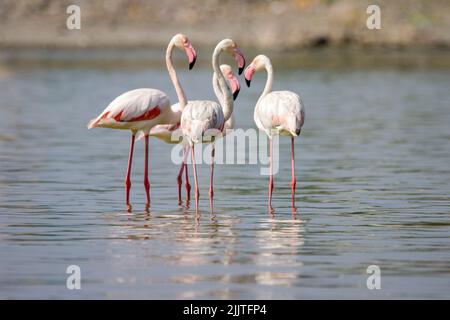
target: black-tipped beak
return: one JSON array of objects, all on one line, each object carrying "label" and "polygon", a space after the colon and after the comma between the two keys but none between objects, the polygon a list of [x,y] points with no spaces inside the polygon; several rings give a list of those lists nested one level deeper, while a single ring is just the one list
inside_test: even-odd
[{"label": "black-tipped beak", "polygon": [[239,88],[238,90],[236,90],[233,94],[233,100],[236,100],[239,94],[240,90]]},{"label": "black-tipped beak", "polygon": [[190,70],[194,67],[197,57],[195,56],[193,60],[191,60],[193,61],[189,63],[189,70]]},{"label": "black-tipped beak", "polygon": [[248,87],[250,87],[251,81],[252,80],[245,79],[247,86]]},{"label": "black-tipped beak", "polygon": [[234,56],[238,70],[238,74],[241,75],[245,67],[246,62],[243,54],[238,47],[235,47],[234,50]]}]

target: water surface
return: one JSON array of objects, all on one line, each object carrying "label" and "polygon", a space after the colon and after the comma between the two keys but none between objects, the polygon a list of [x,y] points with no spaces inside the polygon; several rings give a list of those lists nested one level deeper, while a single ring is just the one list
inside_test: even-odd
[{"label": "water surface", "polygon": [[[273,217],[267,214],[267,177],[261,176],[257,165],[216,165],[215,210],[211,216],[207,199],[209,166],[199,166],[202,211],[198,220],[193,209],[177,205],[175,176],[178,167],[170,162],[170,146],[152,138],[150,152],[150,174],[152,205],[150,213],[144,212],[143,163],[143,143],[137,143],[132,176],[133,213],[124,211],[124,180],[129,138],[128,132],[103,129],[87,130],[85,125],[117,95],[127,90],[142,87],[164,88],[175,102],[175,95],[161,61],[138,66],[73,62],[74,58],[60,59],[50,56],[51,65],[3,59],[0,70],[0,298],[138,298],[161,299],[172,298],[279,299],[318,298],[450,298],[450,184],[450,90],[450,73],[433,68],[326,68],[304,67],[275,68],[275,89],[292,90],[301,94],[306,106],[306,121],[301,138],[297,141],[298,215],[291,215],[289,140],[281,139],[280,171],[275,177],[274,206],[277,214]],[[257,74],[250,89],[243,88],[235,107],[238,128],[253,128],[253,107],[265,80],[264,74]],[[213,98],[209,69],[205,66],[189,72],[178,68],[188,96],[197,99]],[[80,266],[82,274],[82,290],[66,290],[66,267],[73,264]],[[368,265],[379,265],[382,275],[382,290],[367,290]]]}]

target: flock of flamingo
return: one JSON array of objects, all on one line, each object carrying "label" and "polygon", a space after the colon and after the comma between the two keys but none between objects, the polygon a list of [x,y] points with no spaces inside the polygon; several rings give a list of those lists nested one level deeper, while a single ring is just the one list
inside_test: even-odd
[{"label": "flock of flamingo", "polygon": [[[190,70],[194,66],[197,56],[196,51],[187,37],[182,34],[176,34],[169,43],[166,52],[166,63],[169,75],[177,94],[178,103],[171,105],[167,94],[157,89],[144,88],[128,91],[114,99],[99,115],[88,123],[88,129],[98,127],[131,130],[130,148],[125,182],[126,190],[126,205],[131,211],[130,194],[131,182],[130,178],[134,145],[138,133],[138,139],[144,138],[145,146],[144,184],[146,193],[146,208],[150,208],[150,185],[148,174],[149,137],[153,136],[167,143],[180,143],[172,139],[173,131],[182,129],[183,141],[187,142],[183,150],[183,160],[177,177],[178,189],[178,200],[180,205],[183,172],[185,176],[186,202],[189,203],[191,187],[189,183],[186,160],[190,150],[191,152],[195,186],[195,200],[197,213],[199,206],[199,190],[194,148],[197,143],[211,142],[211,139],[205,139],[205,133],[209,130],[217,130],[223,134],[234,127],[233,110],[233,101],[237,98],[240,88],[239,83],[230,66],[219,64],[219,57],[224,51],[234,57],[240,76],[245,66],[244,55],[232,39],[224,39],[218,43],[212,55],[213,79],[213,88],[219,102],[204,100],[196,100],[188,101],[178,79],[172,60],[172,52],[175,47],[186,53]],[[264,55],[258,55],[245,70],[244,77],[249,87],[254,73],[265,69],[267,73],[267,80],[263,91],[255,106],[254,120],[258,128],[266,133],[269,138],[270,161],[269,196],[268,202],[269,212],[273,212],[272,204],[273,180],[273,154],[272,137],[276,135],[291,136],[291,163],[292,179],[290,184],[292,193],[292,206],[295,210],[295,192],[296,186],[295,169],[294,138],[299,136],[305,119],[305,109],[298,94],[288,91],[272,91],[273,77],[273,69],[270,59]],[[209,193],[211,210],[213,207],[214,143],[213,142]]]}]

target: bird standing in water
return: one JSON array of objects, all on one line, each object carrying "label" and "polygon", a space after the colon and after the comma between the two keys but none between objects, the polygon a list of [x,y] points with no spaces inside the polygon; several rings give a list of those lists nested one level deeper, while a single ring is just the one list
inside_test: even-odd
[{"label": "bird standing in water", "polygon": [[[196,210],[198,213],[199,197],[199,192],[195,158],[195,152],[194,147],[195,143],[211,142],[211,135],[208,139],[203,139],[209,134],[213,132],[223,132],[225,124],[231,117],[233,109],[233,96],[220,69],[219,62],[219,57],[222,52],[227,52],[235,58],[240,74],[245,66],[245,59],[242,53],[233,40],[229,39],[224,39],[218,43],[213,53],[212,60],[213,70],[218,80],[220,90],[222,95],[218,96],[219,103],[212,101],[189,101],[182,113],[181,126],[183,134],[191,148],[194,176],[195,188]],[[209,194],[211,211],[213,207],[213,193],[214,156],[215,150],[213,146],[211,155],[212,157]]]},{"label": "bird standing in water", "polygon": [[295,204],[295,192],[296,188],[295,165],[294,138],[300,135],[305,119],[305,108],[300,98],[296,93],[289,91],[272,91],[273,77],[273,69],[270,59],[264,55],[258,55],[246,69],[244,75],[247,84],[249,87],[254,73],[265,69],[267,72],[267,77],[266,84],[262,93],[256,104],[254,112],[254,120],[258,128],[266,133],[269,138],[270,161],[269,194],[268,204],[270,213],[273,213],[272,200],[272,194],[274,186],[273,181],[273,144],[272,139],[274,135],[291,136],[291,169],[292,175],[291,180],[292,202],[292,206],[294,213],[296,211]]},{"label": "bird standing in water", "polygon": [[[175,138],[177,137],[176,132],[181,130],[180,123],[173,125],[157,125],[151,129],[149,135],[157,138],[169,144],[176,144],[181,143]],[[188,170],[186,162],[186,158],[189,152],[189,146],[184,146],[182,163],[177,176],[178,190],[178,201],[181,206],[182,201],[181,196],[182,181],[183,171],[185,174],[186,202],[187,206],[190,201],[190,191],[191,187],[189,183],[188,174]],[[224,63],[220,68],[223,75],[227,80],[229,86],[234,100],[237,98],[240,90],[240,85],[238,80],[234,74],[231,67]],[[219,86],[217,75],[214,72],[212,82],[214,91],[217,97],[224,97]],[[232,116],[225,123],[225,125],[223,133],[225,134],[227,129],[234,129],[234,117]],[[138,138],[138,140],[143,139],[145,134],[141,133]]]},{"label": "bird standing in water", "polygon": [[175,125],[180,122],[181,114],[187,100],[183,90],[179,82],[174,68],[172,62],[172,52],[175,47],[185,52],[188,58],[189,70],[194,66],[197,56],[194,48],[186,36],[182,34],[177,34],[171,40],[168,45],[166,53],[166,62],[169,75],[174,86],[179,100],[178,104],[171,106],[169,99],[167,94],[157,89],[144,88],[132,90],[124,93],[113,100],[104,110],[99,116],[91,120],[88,124],[89,129],[96,127],[127,130],[131,131],[130,149],[125,183],[126,189],[126,203],[128,210],[131,210],[130,195],[131,182],[130,178],[133,153],[135,138],[137,132],[142,131],[145,137],[145,154],[144,183],[147,201],[146,208],[148,209],[150,205],[150,184],[148,178],[148,159],[149,133],[152,128],[161,124],[168,124]]}]

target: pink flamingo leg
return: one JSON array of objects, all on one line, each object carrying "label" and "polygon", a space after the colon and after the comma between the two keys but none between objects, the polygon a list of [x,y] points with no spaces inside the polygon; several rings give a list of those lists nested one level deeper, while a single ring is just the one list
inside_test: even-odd
[{"label": "pink flamingo leg", "polygon": [[214,166],[215,148],[213,145],[211,155],[211,166],[210,185],[209,191],[210,201],[210,206],[212,212],[213,210],[213,199],[214,195],[213,184]]},{"label": "pink flamingo leg", "polygon": [[[190,194],[191,186],[189,182],[188,171],[188,167],[186,163],[184,164],[185,170],[185,179],[186,197],[186,204],[188,205],[190,201]],[[189,150],[189,146],[186,150],[186,154],[188,154]]]},{"label": "pink flamingo leg", "polygon": [[291,162],[292,178],[291,182],[292,198],[292,207],[294,211],[295,209],[295,195],[296,187],[295,168],[295,162],[294,143],[294,137],[291,137]]},{"label": "pink flamingo leg", "polygon": [[180,206],[182,202],[181,198],[181,194],[182,178],[183,172],[185,168],[185,159],[184,161],[186,154],[184,149],[183,154],[183,159],[177,176],[178,192],[178,202]]},{"label": "pink flamingo leg", "polygon": [[148,159],[149,155],[148,151],[149,147],[149,135],[145,135],[145,158],[144,177],[144,185],[146,193],[146,197],[147,201],[146,204],[146,208],[149,208],[150,206],[150,185],[148,177]]},{"label": "pink flamingo leg", "polygon": [[178,186],[178,203],[180,206],[182,202],[181,199],[181,188],[183,175],[183,171],[185,172],[186,182],[185,186],[186,188],[186,204],[188,204],[191,198],[191,186],[189,183],[189,179],[188,170],[186,162],[186,159],[189,153],[189,147],[186,147],[183,151],[183,159],[181,163],[180,169],[178,172],[177,180]]},{"label": "pink flamingo leg", "polygon": [[270,174],[269,181],[269,212],[272,213],[273,213],[272,202],[272,194],[274,186],[273,179],[273,144],[272,139],[269,139],[270,160],[270,169],[269,176]]},{"label": "pink flamingo leg", "polygon": [[126,190],[126,204],[129,210],[130,208],[131,210],[131,205],[129,199],[130,190],[131,186],[131,178],[130,180],[132,162],[133,154],[134,147],[135,135],[136,134],[132,133],[130,145],[130,150],[129,155],[128,164],[125,182]]},{"label": "pink flamingo leg", "polygon": [[195,190],[196,209],[197,213],[198,211],[199,199],[199,195],[198,180],[196,166],[195,158],[195,154],[194,145],[192,145],[191,151],[192,155],[193,169],[194,174]]},{"label": "pink flamingo leg", "polygon": [[189,153],[189,147],[185,147],[183,151],[183,159],[181,163],[180,169],[178,172],[177,180],[178,184],[178,204],[181,205],[181,188],[183,175],[183,171],[187,172],[186,173],[186,203],[188,203],[191,195],[191,186],[189,183],[188,173],[187,168],[186,159]]}]

